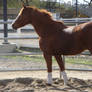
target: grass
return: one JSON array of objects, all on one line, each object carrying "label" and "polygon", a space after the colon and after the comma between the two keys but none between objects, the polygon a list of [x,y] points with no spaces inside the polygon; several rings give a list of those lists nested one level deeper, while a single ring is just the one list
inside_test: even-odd
[{"label": "grass", "polygon": [[[27,61],[31,61],[38,62],[45,61],[44,57],[41,55],[26,55],[24,56],[2,56],[3,58],[12,59],[17,59],[15,60],[19,59]],[[55,61],[55,59],[53,58],[54,63]]]},{"label": "grass", "polygon": [[68,63],[74,64],[78,64],[89,65],[92,65],[92,60],[90,59],[77,58],[72,59],[74,58],[67,58],[64,60]]},{"label": "grass", "polygon": [[[24,56],[3,56],[3,58],[12,59],[21,59],[21,61],[24,60],[29,61],[40,62],[45,61],[42,55],[26,55]],[[75,64],[89,65],[92,65],[92,60],[90,59],[82,58],[78,57],[80,58],[72,58],[66,57],[65,60],[66,63]],[[55,57],[54,59],[53,57],[53,62],[56,63]]]}]

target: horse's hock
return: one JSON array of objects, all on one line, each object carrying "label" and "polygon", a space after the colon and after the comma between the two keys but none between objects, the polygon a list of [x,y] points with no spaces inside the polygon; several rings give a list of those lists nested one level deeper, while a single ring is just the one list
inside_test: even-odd
[{"label": "horse's hock", "polygon": [[8,53],[16,51],[16,44],[14,43],[9,43],[7,44],[0,44],[0,53]]}]

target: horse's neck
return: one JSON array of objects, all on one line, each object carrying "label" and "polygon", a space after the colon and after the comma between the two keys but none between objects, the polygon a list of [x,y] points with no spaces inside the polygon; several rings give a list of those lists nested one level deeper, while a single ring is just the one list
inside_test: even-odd
[{"label": "horse's neck", "polygon": [[50,35],[52,30],[49,30],[51,22],[52,21],[48,20],[50,21],[41,19],[41,17],[37,19],[35,17],[35,19],[32,25],[33,25],[38,35],[41,37],[49,36]]},{"label": "horse's neck", "polygon": [[53,33],[54,35],[57,30],[62,29],[65,27],[63,23],[62,22],[54,21],[54,20],[44,16],[35,16],[33,19],[32,25],[33,25],[37,33],[40,37],[48,37],[52,35]]}]

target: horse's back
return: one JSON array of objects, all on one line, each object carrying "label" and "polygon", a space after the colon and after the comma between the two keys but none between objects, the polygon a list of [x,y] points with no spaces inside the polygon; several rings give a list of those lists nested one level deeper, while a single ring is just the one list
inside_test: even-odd
[{"label": "horse's back", "polygon": [[[74,55],[80,53],[84,50],[90,48],[88,47],[92,47],[92,22],[90,22],[78,25],[79,26],[71,27],[65,27],[67,26],[62,27],[63,24],[60,22],[58,23],[54,23],[57,24],[53,27],[55,28],[54,32],[52,32],[53,34],[49,36],[45,39],[45,38],[40,41],[40,45],[42,50],[45,52],[53,54],[57,54],[70,55]],[[55,27],[56,26],[58,27]]]},{"label": "horse's back", "polygon": [[82,39],[84,43],[85,46],[87,46],[87,48],[92,48],[92,22],[87,22],[89,23],[85,23],[84,25],[82,24],[81,28],[82,26],[81,30],[82,28]]}]

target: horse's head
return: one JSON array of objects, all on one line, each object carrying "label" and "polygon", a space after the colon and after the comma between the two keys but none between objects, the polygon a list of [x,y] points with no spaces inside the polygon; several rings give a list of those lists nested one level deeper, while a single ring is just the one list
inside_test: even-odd
[{"label": "horse's head", "polygon": [[[31,19],[32,19],[31,15],[32,11],[32,8],[25,6],[23,6],[23,7],[20,11],[18,15],[12,25],[13,29],[17,29],[31,23]],[[31,18],[30,19],[30,17],[31,17]]]}]

